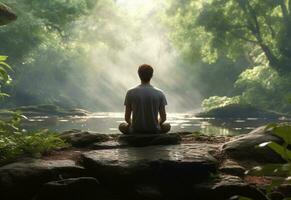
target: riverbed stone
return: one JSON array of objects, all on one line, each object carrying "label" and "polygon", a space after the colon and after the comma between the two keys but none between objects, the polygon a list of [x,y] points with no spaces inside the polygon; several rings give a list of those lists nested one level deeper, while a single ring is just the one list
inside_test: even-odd
[{"label": "riverbed stone", "polygon": [[70,130],[62,133],[60,137],[64,140],[69,143],[74,147],[88,147],[96,143],[109,141],[111,138],[110,136],[106,134],[102,134],[94,132],[83,131],[79,130]]},{"label": "riverbed stone", "polygon": [[52,160],[30,159],[10,164],[0,167],[0,189],[1,199],[23,199],[21,200],[31,199],[44,183],[62,178],[66,178],[84,176],[85,172],[83,167],[77,166],[74,161],[70,160]]},{"label": "riverbed stone", "polygon": [[265,126],[262,126],[245,135],[246,136],[239,137],[231,141],[226,143],[222,146],[222,150],[224,154],[228,157],[238,160],[243,161],[243,160],[254,161],[262,163],[279,163],[284,161],[280,156],[267,146],[259,147],[257,146],[263,143],[272,141],[281,144],[283,140],[271,133],[273,131],[265,130]]},{"label": "riverbed stone", "polygon": [[121,135],[118,140],[121,144],[125,144],[136,147],[140,147],[154,145],[171,145],[180,144],[182,139],[180,135],[176,133],[171,133],[167,134],[135,134]]},{"label": "riverbed stone", "polygon": [[217,169],[218,161],[208,153],[209,149],[203,145],[195,144],[188,145],[183,145],[154,146],[144,147],[134,147],[121,149],[99,150],[87,152],[82,154],[80,162],[89,172],[93,176],[102,182],[111,185],[129,184],[128,185],[139,183],[150,182],[156,183],[159,182],[167,183],[175,181],[188,182],[186,181],[197,182],[206,178],[212,173],[215,173]]}]

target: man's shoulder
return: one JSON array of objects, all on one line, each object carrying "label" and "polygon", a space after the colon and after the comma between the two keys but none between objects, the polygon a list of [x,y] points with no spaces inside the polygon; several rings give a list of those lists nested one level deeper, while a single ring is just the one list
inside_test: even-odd
[{"label": "man's shoulder", "polygon": [[135,86],[127,90],[128,93],[133,91],[138,90],[139,86],[140,85],[136,86]]},{"label": "man's shoulder", "polygon": [[153,87],[154,90],[159,94],[164,95],[164,91],[163,90],[156,87]]},{"label": "man's shoulder", "polygon": [[163,93],[163,90],[154,86],[153,87],[154,91],[155,90]]}]

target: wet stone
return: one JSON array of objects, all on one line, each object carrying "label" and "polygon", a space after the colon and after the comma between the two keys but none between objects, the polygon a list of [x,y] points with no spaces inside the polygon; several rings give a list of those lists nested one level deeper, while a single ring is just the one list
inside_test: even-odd
[{"label": "wet stone", "polygon": [[155,183],[160,182],[167,184],[179,181],[184,182],[198,182],[206,178],[208,178],[211,173],[215,173],[217,169],[218,161],[208,153],[209,149],[205,145],[193,144],[183,145],[153,146],[135,148],[135,147],[120,149],[99,150],[87,152],[82,154],[80,162],[88,171],[90,175],[95,177],[102,182],[111,185],[118,184],[131,184],[151,182]]}]

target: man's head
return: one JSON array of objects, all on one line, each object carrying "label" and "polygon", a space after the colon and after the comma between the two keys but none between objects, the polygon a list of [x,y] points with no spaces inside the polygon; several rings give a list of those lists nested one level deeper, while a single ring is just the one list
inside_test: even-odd
[{"label": "man's head", "polygon": [[142,64],[144,65],[139,66],[138,70],[138,74],[142,82],[146,82],[144,83],[150,82],[151,79],[153,75],[153,71],[154,71],[152,67],[151,66],[147,64]]}]

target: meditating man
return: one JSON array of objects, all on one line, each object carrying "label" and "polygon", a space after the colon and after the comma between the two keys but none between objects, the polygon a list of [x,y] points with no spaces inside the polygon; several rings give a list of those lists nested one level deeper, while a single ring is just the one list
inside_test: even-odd
[{"label": "meditating man", "polygon": [[[170,130],[171,126],[167,123],[163,123],[166,121],[166,113],[165,106],[167,105],[167,101],[164,94],[160,89],[153,87],[150,83],[151,79],[153,75],[153,69],[150,65],[144,64],[138,68],[138,74],[141,80],[141,84],[127,91],[124,104],[125,106],[125,120],[127,123],[120,124],[119,129],[122,133],[127,134],[135,133],[140,134],[145,134],[166,133]],[[158,113],[161,116],[158,120]]]}]

